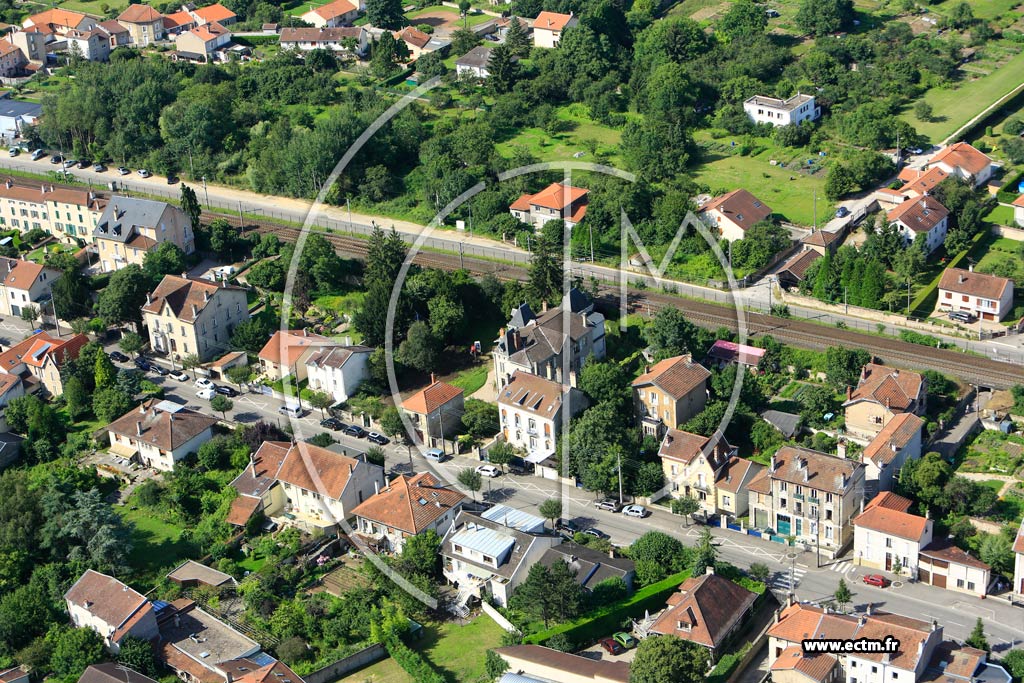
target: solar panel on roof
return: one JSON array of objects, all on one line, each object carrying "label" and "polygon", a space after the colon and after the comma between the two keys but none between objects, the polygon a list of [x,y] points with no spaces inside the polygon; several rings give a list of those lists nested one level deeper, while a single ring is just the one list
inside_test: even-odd
[{"label": "solar panel on roof", "polygon": [[32,358],[35,360],[39,360],[52,346],[50,343],[43,343],[45,344],[32,354]]},{"label": "solar panel on roof", "polygon": [[185,406],[173,402],[168,400],[162,400],[156,404],[155,408],[163,412],[176,413],[182,410]]}]

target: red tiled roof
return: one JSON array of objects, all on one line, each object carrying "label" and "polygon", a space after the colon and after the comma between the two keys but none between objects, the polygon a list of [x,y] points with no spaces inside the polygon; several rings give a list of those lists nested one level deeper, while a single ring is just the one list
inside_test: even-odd
[{"label": "red tiled roof", "polygon": [[1024,554],[1024,520],[1023,518],[1014,541],[1013,549],[1015,553]]},{"label": "red tiled roof", "polygon": [[788,271],[795,278],[802,281],[811,265],[822,256],[820,253],[814,250],[806,250],[798,253],[788,259],[779,270],[778,272]]},{"label": "red tiled roof", "polygon": [[256,498],[248,496],[238,495],[232,502],[228,513],[225,520],[229,524],[237,526],[245,526],[254,514],[262,502],[260,498]]},{"label": "red tiled roof", "polygon": [[465,498],[459,491],[443,486],[429,471],[410,476],[404,474],[394,478],[388,486],[356,507],[352,514],[389,527],[415,535],[428,528],[439,518],[461,505]]},{"label": "red tiled roof", "polygon": [[901,512],[908,512],[912,505],[912,501],[890,491],[878,493],[866,506],[865,509],[869,509],[873,507],[880,507]]},{"label": "red tiled roof", "polygon": [[[165,304],[169,306],[174,317],[180,322],[193,322],[211,302],[215,301],[220,290],[246,291],[243,288],[210,281],[171,275],[166,275],[148,298],[150,300],[141,308],[144,313],[161,314]],[[194,306],[195,314],[191,311]]]},{"label": "red tiled roof", "polygon": [[653,384],[673,398],[677,400],[687,395],[696,388],[704,386],[711,373],[701,365],[693,362],[690,355],[682,355],[660,361],[631,383],[634,388]]},{"label": "red tiled roof", "polygon": [[[3,284],[8,287],[24,290],[29,290],[36,282],[44,270],[44,265],[30,261],[17,259],[0,259],[0,273],[3,273]],[[59,272],[49,268],[49,279],[54,280],[59,276]]]},{"label": "red tiled roof", "polygon": [[339,500],[349,481],[353,472],[356,467],[367,467],[366,463],[342,454],[304,442],[298,442],[290,447],[275,477],[279,481],[294,485],[311,492],[315,492],[334,500]]},{"label": "red tiled roof", "polygon": [[922,419],[912,413],[898,413],[864,449],[863,456],[879,464],[891,463],[897,453],[911,441],[915,435],[919,433],[924,423]]},{"label": "red tiled roof", "polygon": [[286,681],[293,683],[302,683],[303,679],[282,662],[278,661],[261,666],[249,658],[241,658],[218,664],[219,668],[230,674],[235,683],[282,683]]},{"label": "red tiled roof", "polygon": [[935,166],[923,172],[919,170],[915,169],[906,168],[901,171],[898,177],[906,183],[896,192],[902,195],[913,193],[919,196],[929,193],[939,184],[950,175],[940,167]]},{"label": "red tiled roof", "polygon": [[999,301],[1008,287],[1012,290],[1014,283],[1007,278],[956,268],[947,268],[942,273],[938,287],[942,290]]},{"label": "red tiled roof", "polygon": [[887,217],[890,222],[898,222],[919,233],[927,233],[941,223],[948,215],[948,210],[934,198],[923,196],[921,198],[905,201],[889,212]]},{"label": "red tiled roof", "polygon": [[773,211],[748,191],[741,188],[716,198],[711,201],[703,207],[704,211],[716,211],[724,215],[731,221],[739,226],[744,231],[750,229],[753,225],[770,217]]},{"label": "red tiled roof", "polygon": [[[588,197],[589,190],[585,188],[579,188],[571,186],[567,186],[562,183],[553,183],[534,195],[523,195],[509,207],[516,210],[528,210],[532,204],[555,211],[562,212],[566,209],[575,205]],[[568,219],[577,222],[585,213],[585,205],[574,208]]]},{"label": "red tiled roof", "polygon": [[431,39],[431,36],[411,26],[405,28],[395,36],[409,45],[419,48],[424,48]]},{"label": "red tiled roof", "polygon": [[922,395],[924,386],[923,377],[918,373],[906,370],[902,370],[870,362],[862,369],[862,375],[857,388],[852,391],[851,398],[843,406],[849,405],[856,401],[867,400],[881,404],[896,412],[909,410]]},{"label": "red tiled roof", "polygon": [[922,555],[928,557],[946,561],[953,564],[957,564],[985,570],[991,570],[990,566],[974,557],[969,553],[956,546],[948,539],[943,539],[934,541],[920,551]]},{"label": "red tiled roof", "polygon": [[959,142],[945,148],[934,155],[928,163],[933,164],[943,162],[950,166],[962,169],[974,176],[985,170],[991,162],[990,158],[966,142]]},{"label": "red tiled roof", "polygon": [[1013,206],[1018,207],[1024,207],[1024,194],[1019,195],[1012,203]]},{"label": "red tiled roof", "polygon": [[716,480],[716,487],[720,490],[735,493],[740,493],[742,484],[748,480],[753,481],[764,468],[759,464],[747,459],[734,456],[729,458]]},{"label": "red tiled roof", "polygon": [[463,393],[461,389],[440,381],[436,381],[427,387],[404,400],[402,404],[403,408],[411,412],[423,415],[431,414],[439,408],[460,397]]},{"label": "red tiled roof", "polygon": [[22,363],[36,367],[42,367],[48,357],[59,367],[67,360],[76,358],[82,347],[89,341],[85,335],[76,335],[66,340],[53,337],[44,332],[40,332],[15,345],[0,355],[0,371],[9,372]]},{"label": "red tiled roof", "polygon": [[84,14],[60,8],[53,8],[28,17],[28,21],[34,26],[50,25],[54,26],[70,28],[75,28],[88,17]]},{"label": "red tiled roof", "polygon": [[801,240],[803,244],[826,247],[837,241],[840,241],[843,237],[842,231],[837,231],[815,230]]},{"label": "red tiled roof", "polygon": [[230,35],[230,32],[224,27],[218,23],[212,22],[203,25],[191,30],[190,32],[205,43],[208,43],[226,34]]},{"label": "red tiled roof", "polygon": [[161,19],[162,15],[153,8],[147,5],[141,4],[131,4],[117,17],[117,21],[129,23],[150,23]]},{"label": "red tiled roof", "polygon": [[752,592],[727,579],[714,574],[706,574],[699,577],[691,577],[682,584],[678,592],[668,598],[668,607],[657,619],[651,627],[652,632],[664,635],[672,635],[711,648],[718,647],[736,624],[750,608],[757,596]]},{"label": "red tiled roof", "polygon": [[152,611],[152,606],[144,596],[113,577],[89,569],[85,571],[70,589],[64,595],[65,600],[85,609],[92,615],[106,624],[115,628],[124,624],[139,612]]},{"label": "red tiled roof", "polygon": [[125,436],[154,445],[163,451],[174,451],[205,431],[210,430],[218,423],[218,419],[184,408],[173,413],[161,409],[159,400],[151,399],[113,421],[107,428],[109,432]]},{"label": "red tiled roof", "polygon": [[563,397],[570,388],[557,382],[525,372],[517,370],[509,380],[505,387],[500,390],[497,400],[499,405],[505,405],[523,409],[543,417],[553,417],[563,404]]},{"label": "red tiled roof", "polygon": [[14,45],[5,39],[0,39],[0,56],[5,56],[14,52],[20,52],[20,48]]},{"label": "red tiled roof", "polygon": [[220,3],[216,3],[208,6],[198,8],[192,11],[205,22],[210,23],[227,21],[238,18],[235,13]]},{"label": "red tiled roof", "polygon": [[[700,435],[670,428],[663,439],[659,451],[659,457],[686,463],[690,462],[704,451],[712,439]],[[711,461],[719,462],[727,456],[731,448],[723,435],[707,455]]]},{"label": "red tiled roof", "polygon": [[573,17],[571,14],[565,14],[547,11],[542,11],[534,21],[533,26],[535,30],[539,28],[544,30],[557,31],[562,31]]},{"label": "red tiled roof", "polygon": [[774,671],[795,670],[813,680],[823,683],[828,680],[838,661],[836,655],[826,654],[804,654],[801,645],[787,647],[776,659],[770,668]]},{"label": "red tiled roof", "polygon": [[327,21],[346,15],[357,10],[357,7],[347,0],[332,0],[334,1],[311,10],[311,11]]},{"label": "red tiled roof", "polygon": [[183,11],[179,11],[172,14],[164,16],[164,24],[165,28],[171,29],[195,24],[195,19],[187,12]]},{"label": "red tiled roof", "polygon": [[873,530],[883,534],[917,542],[921,541],[928,527],[928,520],[924,517],[880,506],[872,506],[853,519],[854,525],[861,528]]},{"label": "red tiled roof", "polygon": [[331,345],[330,338],[303,330],[295,330],[283,331],[279,330],[274,332],[268,341],[259,352],[259,358],[270,363],[281,365],[284,356],[286,365],[291,366],[295,363],[309,347]]}]

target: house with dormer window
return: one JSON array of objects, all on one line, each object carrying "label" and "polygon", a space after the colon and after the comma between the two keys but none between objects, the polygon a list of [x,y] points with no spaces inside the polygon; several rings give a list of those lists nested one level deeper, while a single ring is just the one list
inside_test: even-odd
[{"label": "house with dormer window", "polygon": [[131,264],[142,266],[146,254],[162,242],[170,241],[179,247],[184,254],[191,254],[195,248],[194,227],[185,213],[179,208],[164,202],[132,197],[116,196],[109,201],[99,220],[93,233],[99,256],[99,264],[103,272],[112,272]]},{"label": "house with dormer window", "polygon": [[79,334],[66,339],[53,337],[45,332],[40,331],[0,353],[0,372],[21,377],[26,385],[29,392],[37,390],[40,385],[51,396],[62,395],[64,386],[61,371],[67,362],[78,357],[80,350],[89,341],[87,336]]},{"label": "house with dormer window", "polygon": [[568,411],[571,417],[585,407],[585,397],[579,390],[526,372],[516,371],[505,386],[500,390],[497,398],[501,433],[507,443],[526,451],[526,461],[539,465],[552,457],[555,453],[563,422],[563,411]]},{"label": "house with dormer window", "polygon": [[772,209],[742,187],[712,200],[702,207],[701,218],[711,229],[717,229],[722,239],[734,241],[743,239],[747,230],[762,221],[768,220],[772,214]]},{"label": "house with dormer window", "polygon": [[355,531],[375,544],[377,548],[400,554],[407,538],[432,530],[443,536],[448,526],[461,510],[466,496],[456,490],[443,484],[430,472],[422,472],[411,476],[403,474],[396,477],[353,510],[356,520]]},{"label": "house with dormer window", "polygon": [[898,414],[911,413],[919,416],[925,413],[927,398],[926,382],[921,374],[871,362],[863,367],[857,387],[847,387],[847,399],[843,405],[847,431],[857,437],[871,439],[878,435]]},{"label": "house with dormer window", "polygon": [[932,196],[923,196],[918,199],[904,201],[895,208],[888,212],[887,217],[890,224],[897,227],[907,245],[913,243],[918,235],[924,235],[926,254],[930,254],[944,244],[948,229],[948,210]]}]

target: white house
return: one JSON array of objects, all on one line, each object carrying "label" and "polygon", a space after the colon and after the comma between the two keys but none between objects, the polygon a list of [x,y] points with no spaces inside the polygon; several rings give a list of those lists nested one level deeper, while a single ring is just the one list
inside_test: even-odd
[{"label": "white house", "polygon": [[753,96],[744,102],[743,107],[748,116],[756,123],[767,123],[777,127],[811,121],[818,119],[821,114],[821,109],[815,103],[815,96],[798,93],[789,98],[783,99],[761,96]]},{"label": "white house", "polygon": [[301,51],[308,51],[316,49],[324,49],[361,56],[366,54],[368,50],[368,35],[364,27],[307,28],[283,27],[280,32],[280,44],[283,49],[297,49]]},{"label": "white house", "polygon": [[918,580],[923,583],[952,590],[971,594],[977,597],[985,597],[991,578],[991,567],[953,544],[950,539],[938,539],[922,549],[919,558]]},{"label": "white house", "polygon": [[200,446],[211,439],[217,419],[188,409],[182,405],[169,401],[151,399],[112,422],[107,428],[111,452],[136,461],[145,466],[164,471],[171,471],[176,463],[184,459],[188,454],[197,452]]},{"label": "white house", "polygon": [[0,315],[18,317],[26,307],[34,306],[42,316],[44,307],[48,308],[47,314],[52,313],[50,302],[52,298],[52,285],[62,275],[59,270],[49,268],[31,261],[0,257]]},{"label": "white house", "polygon": [[1014,541],[1013,550],[1015,554],[1014,575],[1012,591],[1018,599],[1024,598],[1024,520],[1023,518]]},{"label": "white house", "polygon": [[[471,596],[481,599],[489,593],[498,605],[505,606],[517,587],[526,577],[530,567],[540,559],[548,549],[560,543],[561,537],[551,534],[522,531],[516,526],[490,520],[463,510],[458,514],[444,538],[441,549],[444,577],[459,588],[455,604],[463,607]],[[537,518],[543,527],[544,520]]]},{"label": "white house", "polygon": [[943,245],[948,229],[948,210],[933,197],[923,196],[918,199],[905,201],[890,211],[887,216],[889,223],[899,228],[904,240],[908,244],[912,243],[918,234],[924,234],[926,253],[929,254]]},{"label": "white house", "polygon": [[467,75],[485,80],[489,75],[489,71],[488,67],[491,59],[491,53],[490,48],[483,46],[477,46],[456,60],[456,72],[459,77]]},{"label": "white house", "polygon": [[317,28],[332,28],[351,24],[358,16],[359,8],[348,0],[336,0],[317,7],[312,7],[300,17],[305,22]]},{"label": "white house", "polygon": [[35,125],[42,114],[42,104],[26,102],[5,98],[0,98],[0,135],[8,144],[23,135],[28,128]]},{"label": "white house", "polygon": [[580,391],[569,386],[522,371],[516,371],[505,386],[500,390],[497,399],[502,433],[506,441],[516,447],[526,450],[528,462],[539,464],[555,454],[557,442],[561,433],[564,410],[568,410],[570,416],[583,408],[585,399]]},{"label": "white house", "polygon": [[109,35],[99,25],[85,31],[74,29],[69,30],[65,37],[69,50],[74,46],[84,60],[102,62],[108,60],[110,51],[110,44]]},{"label": "white house", "polygon": [[146,640],[154,640],[159,634],[153,604],[146,598],[116,578],[88,569],[63,596],[72,622],[76,627],[93,629],[102,637],[107,650],[116,655],[124,638],[130,636]]},{"label": "white house", "polygon": [[536,194],[523,194],[509,206],[510,213],[521,221],[530,225],[539,230],[549,221],[559,219],[564,221],[567,227],[573,228],[584,218],[587,209],[589,190],[558,183],[553,183]]},{"label": "white house", "polygon": [[533,22],[533,42],[535,47],[546,48],[556,48],[559,44],[564,31],[578,24],[578,18],[571,13],[567,14],[546,11],[542,11]]},{"label": "white house", "polygon": [[377,547],[395,553],[400,553],[407,538],[432,530],[443,536],[448,527],[461,510],[466,496],[456,490],[443,485],[429,472],[422,472],[411,476],[403,474],[392,479],[387,485],[354,509],[357,533],[373,541]]},{"label": "white house", "polygon": [[722,238],[731,241],[742,240],[747,230],[757,223],[768,219],[773,212],[769,207],[745,189],[738,189],[711,200],[702,209],[701,218],[710,228],[717,228]]},{"label": "white house", "polygon": [[1014,208],[1014,220],[1017,225],[1024,228],[1024,193],[1016,198],[1012,204]]},{"label": "white house", "polygon": [[938,311],[961,311],[970,313],[983,320],[994,321],[1002,320],[1013,308],[1014,290],[1014,281],[993,275],[974,272],[972,267],[968,270],[949,268],[944,271],[939,281]]},{"label": "white house", "polygon": [[987,183],[993,173],[994,169],[991,158],[965,142],[959,142],[939,150],[929,161],[927,165],[939,167],[949,174],[954,175],[970,183],[976,188]]},{"label": "white house", "polygon": [[865,467],[866,487],[874,487],[875,491],[889,491],[894,487],[899,470],[906,461],[920,458],[922,447],[922,429],[925,421],[912,413],[901,413],[893,417],[864,449],[861,459]]},{"label": "white house", "polygon": [[365,346],[338,346],[330,348],[320,348],[308,357],[305,364],[309,388],[315,391],[321,391],[332,395],[335,401],[340,402],[345,401],[355,394],[362,382],[370,378],[370,369],[369,362],[373,349]]},{"label": "white house", "polygon": [[857,565],[894,572],[897,560],[901,568],[899,575],[916,576],[919,552],[933,540],[933,524],[931,519],[909,513],[912,501],[890,492],[885,492],[877,495],[853,521],[855,529],[854,538],[854,557]]}]

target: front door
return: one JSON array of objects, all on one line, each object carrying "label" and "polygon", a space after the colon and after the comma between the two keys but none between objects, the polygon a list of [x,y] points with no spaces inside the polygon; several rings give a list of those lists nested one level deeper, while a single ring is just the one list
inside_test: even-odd
[{"label": "front door", "polygon": [[776,528],[779,536],[788,536],[791,532],[791,518],[786,515],[778,515]]},{"label": "front door", "polygon": [[892,565],[892,554],[887,551],[885,561],[885,571],[891,571]]},{"label": "front door", "polygon": [[802,519],[798,517],[795,521],[795,533],[794,535],[798,537],[802,536]]}]

